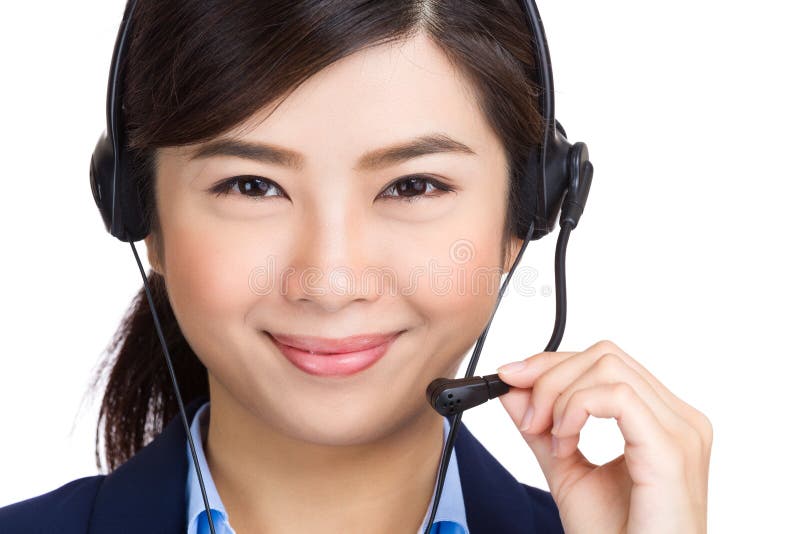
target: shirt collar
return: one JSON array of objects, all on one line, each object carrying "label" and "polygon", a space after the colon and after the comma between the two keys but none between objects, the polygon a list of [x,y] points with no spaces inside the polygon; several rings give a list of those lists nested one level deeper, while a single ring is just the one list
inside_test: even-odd
[{"label": "shirt collar", "polygon": [[[217,534],[230,533],[234,532],[228,521],[228,516],[211,476],[206,459],[203,445],[207,433],[210,405],[210,401],[206,401],[198,410],[193,418],[190,429],[195,446],[198,462],[205,486],[206,494]],[[445,480],[434,524],[445,521],[453,522],[461,526],[465,534],[470,534],[467,527],[463,495],[459,474],[455,448],[453,448],[445,475]],[[189,444],[187,438],[186,449],[189,465],[186,484],[187,520],[187,534],[197,534],[208,531],[208,523],[205,517],[205,507],[198,479],[196,474]],[[422,534],[430,516],[434,498],[430,499],[425,518],[417,531]],[[449,419],[444,417],[442,452],[443,453],[450,427]]]},{"label": "shirt collar", "polygon": [[[435,518],[434,525],[444,521],[456,523],[463,529],[464,534],[469,534],[466,519],[464,502],[456,455],[455,447],[453,447],[445,474],[445,479]],[[444,422],[443,435],[443,440],[440,458],[444,451],[448,435],[450,431],[450,423],[447,417],[443,417]],[[429,519],[433,503],[433,494],[423,521],[418,530],[418,534],[423,534]],[[437,472],[437,478],[434,488],[438,485],[439,480]]]},{"label": "shirt collar", "polygon": [[[198,462],[202,476],[216,534],[224,534],[228,532],[234,532],[228,521],[228,516],[211,476],[204,451],[204,443],[208,427],[210,402],[206,401],[198,410],[193,418],[190,430],[195,447]],[[194,466],[188,439],[186,439],[186,450],[189,466],[186,487],[187,517],[187,534],[197,534],[201,532],[210,532],[205,514],[205,507],[199,482]],[[229,530],[220,529],[225,526]]]}]

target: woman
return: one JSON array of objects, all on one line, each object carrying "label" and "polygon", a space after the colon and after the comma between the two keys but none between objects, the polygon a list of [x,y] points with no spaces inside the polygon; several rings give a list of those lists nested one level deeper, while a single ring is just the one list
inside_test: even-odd
[{"label": "woman", "polygon": [[[125,73],[125,114],[129,147],[137,153],[152,230],[145,240],[151,271],[147,284],[156,299],[186,407],[218,532],[419,532],[427,521],[447,424],[426,403],[424,389],[435,377],[452,376],[489,319],[502,273],[507,272],[522,244],[514,231],[520,217],[519,180],[530,147],[541,141],[542,124],[531,76],[536,67],[523,12],[515,1],[262,2],[254,0],[216,2],[139,0]],[[540,353],[499,370],[511,391],[499,398],[543,469],[552,493],[516,482],[463,427],[459,433],[436,523],[439,532],[704,532],[711,427],[704,415],[675,397],[627,353],[607,340],[579,352]],[[201,532],[209,529],[148,304],[140,291],[109,352],[110,373],[101,410],[105,460],[112,474],[78,479],[50,493],[0,510],[0,527],[66,532]],[[577,449],[578,433],[589,415],[616,418],[626,441],[625,454],[602,467],[590,465]],[[320,354],[360,349],[359,357],[340,363]],[[456,280],[474,281],[463,291]],[[468,256],[452,253],[467,244]]]}]

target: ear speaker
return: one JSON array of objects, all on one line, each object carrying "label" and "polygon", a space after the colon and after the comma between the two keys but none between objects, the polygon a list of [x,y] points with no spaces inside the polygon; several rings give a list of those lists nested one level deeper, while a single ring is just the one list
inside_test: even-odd
[{"label": "ear speaker", "polygon": [[144,216],[142,195],[131,172],[132,156],[126,149],[126,141],[122,105],[123,87],[121,71],[128,49],[128,34],[131,24],[131,16],[136,4],[136,0],[130,0],[126,7],[120,26],[112,57],[108,83],[106,109],[107,127],[98,140],[90,161],[90,184],[93,196],[108,232],[122,241],[139,241],[149,234],[149,223]]}]

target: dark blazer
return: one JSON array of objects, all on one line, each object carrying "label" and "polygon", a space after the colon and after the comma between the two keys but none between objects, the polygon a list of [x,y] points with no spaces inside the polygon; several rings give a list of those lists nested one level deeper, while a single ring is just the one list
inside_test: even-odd
[{"label": "dark blazer", "polygon": [[[169,534],[185,534],[185,485],[189,467],[185,448],[186,438],[180,417],[176,416],[154,440],[109,475],[96,475],[74,480],[48,493],[0,508],[0,533],[119,534],[140,534],[154,532]],[[480,443],[468,430],[463,420],[454,443],[464,499],[467,522],[471,534],[540,534],[563,533],[558,511],[550,493],[518,482]],[[190,422],[195,412],[209,398],[201,397],[186,405],[187,418]]]}]

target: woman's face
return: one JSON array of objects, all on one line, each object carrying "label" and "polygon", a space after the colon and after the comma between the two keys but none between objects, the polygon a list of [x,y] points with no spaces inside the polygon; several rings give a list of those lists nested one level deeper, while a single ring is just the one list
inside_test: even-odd
[{"label": "woman's face", "polygon": [[[502,242],[507,190],[506,162],[503,147],[489,127],[467,85],[436,46],[422,34],[404,44],[376,46],[347,57],[313,76],[273,111],[269,105],[240,128],[219,138],[247,144],[251,148],[234,151],[218,148],[199,153],[208,144],[160,149],[157,164],[156,193],[163,251],[160,258],[152,235],[146,239],[151,265],[164,275],[171,304],[185,338],[211,374],[212,395],[224,395],[282,434],[313,443],[335,445],[373,442],[421,416],[435,415],[424,397],[428,383],[439,376],[452,376],[489,319],[502,274]],[[323,376],[309,373],[293,365],[266,333],[341,338],[360,334],[401,332],[381,359],[354,375]],[[412,175],[431,179],[414,185]],[[432,140],[414,145],[424,135]]]}]

